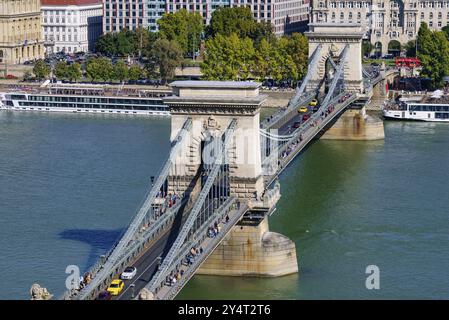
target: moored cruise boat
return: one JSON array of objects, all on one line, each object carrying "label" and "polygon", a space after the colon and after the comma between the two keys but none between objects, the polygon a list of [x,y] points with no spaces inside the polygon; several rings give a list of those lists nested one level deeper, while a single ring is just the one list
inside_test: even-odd
[{"label": "moored cruise boat", "polygon": [[419,101],[399,101],[399,103],[392,105],[385,105],[382,109],[383,116],[387,119],[406,120],[431,121],[432,122],[449,122],[449,97],[440,95],[437,96],[433,95],[430,97],[425,97]]},{"label": "moored cruise boat", "polygon": [[110,114],[142,115],[169,116],[169,108],[163,103],[162,98],[171,92],[165,91],[156,91],[125,89],[110,89],[104,86],[96,85],[78,85],[56,84],[43,88],[13,91],[0,93],[0,97],[1,101],[0,108],[4,110],[23,111],[36,111],[59,112]]}]

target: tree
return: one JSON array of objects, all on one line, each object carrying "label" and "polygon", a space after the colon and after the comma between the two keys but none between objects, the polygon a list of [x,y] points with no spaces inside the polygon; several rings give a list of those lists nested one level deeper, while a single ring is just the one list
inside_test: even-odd
[{"label": "tree", "polygon": [[48,77],[49,76],[51,71],[49,66],[42,60],[41,59],[37,61],[33,68],[33,72],[38,79],[40,80]]},{"label": "tree", "polygon": [[[308,41],[307,37],[300,33],[292,33],[291,37],[287,37],[288,41],[285,46],[287,51],[296,67],[297,76],[297,80],[301,79],[306,75],[308,66]],[[280,39],[287,38],[284,37]]]},{"label": "tree", "polygon": [[113,67],[111,61],[106,58],[102,57],[100,58],[93,58],[88,60],[86,64],[86,73],[91,80],[94,81],[98,79],[105,81],[113,79],[114,76],[113,71]]},{"label": "tree", "polygon": [[114,70],[114,78],[120,80],[118,81],[123,82],[128,76],[128,68],[125,63],[121,60],[120,60],[116,62],[113,68]]},{"label": "tree", "polygon": [[447,25],[440,30],[443,31],[445,34],[447,39],[449,40],[449,25]]},{"label": "tree", "polygon": [[113,33],[106,33],[99,38],[96,43],[96,50],[104,55],[109,56],[113,56],[117,54],[116,37]]},{"label": "tree", "polygon": [[234,33],[238,35],[242,39],[247,37],[253,40],[256,46],[258,45],[261,40],[265,38],[266,40],[271,41],[274,37],[272,24],[268,22],[257,22],[254,18],[250,8],[248,7],[222,7],[213,12],[209,26],[206,29],[206,35],[209,39],[214,37],[218,34],[225,36],[229,36]]},{"label": "tree", "polygon": [[122,56],[133,55],[136,51],[136,45],[135,40],[136,42],[135,34],[134,32],[127,29],[123,29],[118,33],[116,35],[116,51],[117,55]]},{"label": "tree", "polygon": [[157,22],[159,27],[159,31],[162,37],[164,37],[168,40],[174,40],[179,44],[184,54],[190,54],[199,50],[201,39],[201,35],[203,31],[203,20],[201,16],[198,12],[189,12],[185,9],[183,9],[174,13],[165,13]]},{"label": "tree", "polygon": [[149,71],[150,75],[159,77],[165,82],[174,78],[176,66],[177,67],[181,66],[183,60],[182,49],[176,41],[172,41],[165,39],[157,39],[151,49],[148,53],[148,59],[149,61],[146,66],[148,71]]},{"label": "tree", "polygon": [[211,80],[244,80],[249,78],[254,68],[255,51],[252,40],[249,38],[240,39],[237,34],[234,33],[229,36],[218,34],[213,38],[206,41],[206,46],[204,62],[201,64],[201,68],[204,78]]},{"label": "tree", "polygon": [[61,61],[57,63],[54,70],[54,74],[57,79],[63,79],[67,78],[67,74],[68,68],[67,63],[63,61]]},{"label": "tree", "polygon": [[368,40],[363,40],[362,43],[362,57],[369,56],[372,51],[373,51],[374,47],[374,45]]},{"label": "tree", "polygon": [[142,75],[142,70],[139,65],[135,64],[131,65],[128,71],[128,76],[129,80],[138,80]]},{"label": "tree", "polygon": [[432,87],[440,87],[443,83],[443,77],[449,74],[449,47],[445,32],[437,31],[432,32],[425,23],[421,23],[420,29],[419,29],[417,41],[418,49],[418,58],[420,59],[422,67],[421,76],[431,78],[430,82]]},{"label": "tree", "polygon": [[70,81],[74,81],[77,82],[82,76],[82,70],[80,64],[76,62],[73,63],[67,67],[67,71],[66,76]]},{"label": "tree", "polygon": [[96,81],[94,80],[99,79],[99,75],[100,71],[99,70],[99,66],[98,62],[96,58],[91,58],[93,59],[89,59],[86,63],[86,68],[85,68],[87,76],[92,80],[90,81]]},{"label": "tree", "polygon": [[304,68],[299,61],[297,65],[293,59],[293,57],[301,59],[308,59],[294,54],[296,49],[302,51],[302,53],[298,53],[302,56],[304,49],[303,47],[297,49],[295,45],[292,50],[291,46],[295,43],[292,39],[285,37],[279,39],[275,45],[275,49],[279,65],[280,65],[278,73],[276,80],[280,81],[282,80],[291,82],[295,82],[299,80],[298,65],[300,68]]},{"label": "tree", "polygon": [[99,78],[103,79],[105,81],[112,80],[114,77],[114,71],[113,66],[110,60],[106,58],[102,57],[101,57],[99,58],[98,59],[98,64]]},{"label": "tree", "polygon": [[254,75],[260,80],[264,80],[265,78],[274,79],[278,79],[279,77],[280,62],[278,53],[274,47],[265,39],[262,39],[257,50],[255,54],[254,71]]},{"label": "tree", "polygon": [[255,28],[255,21],[251,12],[250,8],[244,7],[225,7],[217,9],[213,12],[210,23],[206,30],[206,33],[209,38],[214,37],[218,34],[225,36],[229,36],[234,33],[241,37],[250,37]]}]

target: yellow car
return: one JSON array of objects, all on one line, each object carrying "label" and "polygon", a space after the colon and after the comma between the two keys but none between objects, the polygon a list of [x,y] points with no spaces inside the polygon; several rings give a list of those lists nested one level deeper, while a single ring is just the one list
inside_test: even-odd
[{"label": "yellow car", "polygon": [[311,106],[317,106],[318,102],[316,99],[314,99],[308,104]]},{"label": "yellow car", "polygon": [[120,294],[124,287],[124,283],[123,281],[119,279],[116,279],[112,281],[110,285],[107,289],[107,291],[111,293],[111,295],[116,296]]},{"label": "yellow car", "polygon": [[300,113],[304,113],[308,111],[308,108],[306,107],[302,107],[298,109],[299,114]]}]

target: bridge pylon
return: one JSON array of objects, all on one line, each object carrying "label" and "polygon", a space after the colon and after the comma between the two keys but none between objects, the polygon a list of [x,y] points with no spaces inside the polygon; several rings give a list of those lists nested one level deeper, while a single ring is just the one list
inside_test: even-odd
[{"label": "bridge pylon", "polygon": [[183,149],[176,160],[169,177],[174,181],[183,181],[185,189],[195,196],[191,189],[201,190],[201,180],[193,187],[192,182],[202,167],[207,164],[207,159],[211,154],[207,142],[209,138],[221,135],[231,121],[236,120],[235,132],[233,140],[228,149],[227,156],[229,163],[228,182],[229,194],[237,199],[239,206],[248,205],[248,211],[223,240],[204,263],[197,273],[202,274],[227,275],[276,276],[298,272],[295,245],[288,237],[268,231],[268,217],[274,210],[280,195],[279,184],[267,191],[262,170],[260,128],[260,107],[267,97],[259,92],[260,84],[252,82],[216,81],[176,81],[170,84],[174,95],[164,98],[164,103],[170,107],[171,116],[172,138],[178,135],[186,118],[192,118],[192,127]]},{"label": "bridge pylon", "polygon": [[319,45],[321,47],[317,70],[312,76],[312,78],[308,81],[307,90],[315,90],[318,86],[323,92],[325,89],[325,80],[329,81],[332,77],[335,64],[338,63],[338,59],[345,47],[348,47],[348,56],[350,57],[345,65],[344,74],[344,81],[345,91],[363,93],[363,80],[361,58],[361,54],[362,40],[364,33],[360,24],[351,24],[313,23],[309,23],[309,31],[305,33],[309,41],[309,55],[311,55]]}]

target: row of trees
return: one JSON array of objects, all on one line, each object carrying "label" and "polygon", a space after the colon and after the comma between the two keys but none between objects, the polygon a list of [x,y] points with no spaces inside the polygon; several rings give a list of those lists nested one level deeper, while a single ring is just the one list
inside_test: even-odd
[{"label": "row of trees", "polygon": [[[202,18],[198,13],[181,10],[172,14],[166,14],[158,21],[159,31],[154,33],[141,29],[134,31],[124,30],[114,34],[106,34],[97,42],[97,51],[110,56],[139,56],[144,63],[149,75],[158,77],[162,79],[171,79],[174,75],[175,68],[181,66],[183,62],[183,57],[190,57],[200,51],[201,43],[205,43],[204,58],[201,68],[205,78],[212,80],[244,80],[250,78],[260,79],[289,80],[295,81],[303,77],[307,69],[308,49],[307,39],[302,34],[295,34],[289,37],[276,38],[271,23],[255,21],[250,9],[246,7],[233,7],[214,10],[209,26],[204,27]],[[107,67],[98,72],[108,74]]]},{"label": "row of trees", "polygon": [[[97,50],[106,57],[89,59],[82,67],[76,63],[69,65],[60,61],[54,68],[54,75],[60,79],[77,80],[84,76],[93,81],[100,80],[106,81],[113,80],[133,80],[145,75],[154,78],[158,78],[164,81],[172,79],[176,68],[181,66],[185,57],[190,57],[205,48],[202,57],[203,61],[201,68],[205,78],[212,80],[243,80],[251,78],[262,80],[267,79],[296,81],[304,76],[307,67],[308,53],[307,38],[301,34],[277,38],[270,23],[258,22],[254,19],[250,9],[246,7],[234,7],[215,10],[210,23],[205,29],[200,13],[181,10],[172,14],[165,14],[158,21],[159,31],[154,33],[142,28],[132,31],[125,29],[117,33],[109,33],[102,36],[97,43]],[[114,65],[108,57],[129,57],[127,56],[139,57],[139,63],[143,68],[136,64],[129,67],[120,59]],[[34,73],[40,78],[46,78],[50,73],[49,67],[40,61],[35,67]]]},{"label": "row of trees", "polygon": [[255,79],[260,80],[269,79],[273,79],[277,81],[288,80],[296,82],[304,76],[307,70],[308,52],[307,38],[301,34],[296,33],[289,37],[275,38],[262,38],[257,44],[257,40],[246,37],[243,38],[232,32],[229,36],[218,34],[213,38],[206,41],[206,47],[204,61],[201,65],[201,68],[204,78],[211,80],[238,80]]},{"label": "row of trees", "polygon": [[203,21],[201,15],[197,12],[189,12],[184,9],[172,14],[165,14],[157,21],[159,28],[159,32],[151,32],[143,28],[139,28],[134,31],[124,29],[116,33],[107,33],[100,37],[96,44],[96,50],[106,56],[121,56],[148,57],[148,53],[152,50],[157,41],[164,39],[170,41],[175,41],[184,56],[188,56],[199,50],[204,33]]}]

